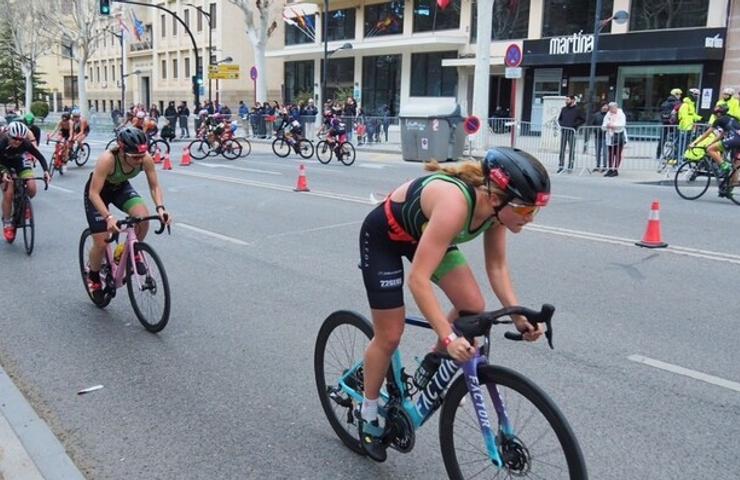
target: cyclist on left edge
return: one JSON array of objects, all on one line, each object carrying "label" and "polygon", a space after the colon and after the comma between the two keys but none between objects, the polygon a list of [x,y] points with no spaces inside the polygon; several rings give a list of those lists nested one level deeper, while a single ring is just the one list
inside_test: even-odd
[{"label": "cyclist on left edge", "polygon": [[37,192],[35,180],[30,179],[33,175],[32,167],[23,157],[23,153],[30,153],[40,162],[44,172],[44,178],[47,183],[51,181],[46,159],[39,151],[27,138],[29,130],[25,124],[15,120],[7,127],[6,134],[0,137],[0,172],[2,176],[2,187],[4,191],[2,202],[3,235],[6,241],[10,243],[14,241],[16,232],[11,217],[11,213],[14,190],[14,185],[7,170],[12,168],[20,178],[27,179],[27,190],[29,197],[33,198]]}]

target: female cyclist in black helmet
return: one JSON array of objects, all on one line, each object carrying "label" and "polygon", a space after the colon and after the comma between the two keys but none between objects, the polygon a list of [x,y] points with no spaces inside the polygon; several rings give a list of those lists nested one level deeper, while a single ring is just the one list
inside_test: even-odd
[{"label": "female cyclist in black helmet", "polygon": [[[547,172],[538,160],[520,149],[494,148],[479,162],[466,162],[444,167],[433,161],[425,168],[435,173],[408,182],[395,189],[384,202],[367,215],[360,232],[360,266],[372,313],[374,336],[365,352],[364,373],[364,399],[361,410],[360,432],[361,442],[369,456],[378,461],[386,460],[385,448],[380,438],[384,429],[378,423],[377,402],[385,374],[403,333],[405,314],[403,291],[404,277],[402,256],[411,261],[408,283],[417,305],[438,336],[437,349],[446,352],[457,361],[464,362],[474,357],[474,349],[465,338],[457,337],[450,326],[460,311],[480,312],[485,309],[484,297],[466,260],[456,245],[483,234],[486,270],[493,291],[504,306],[519,304],[509,275],[506,257],[506,231],[518,233],[549,200],[550,184]],[[518,317],[513,319],[526,340],[534,341],[544,332]],[[443,290],[455,307],[447,315],[434,294],[433,282]]]},{"label": "female cyclist in black helmet", "polygon": [[[160,187],[153,160],[148,151],[147,135],[137,127],[129,126],[122,129],[117,135],[117,145],[110,150],[106,150],[98,159],[95,167],[84,189],[84,202],[87,219],[94,242],[90,252],[88,286],[96,302],[102,295],[102,287],[99,273],[108,235],[118,231],[117,221],[108,208],[111,203],[130,216],[144,217],[149,216],[149,212],[143,200],[128,181],[144,170],[152,198],[156,206],[156,211],[163,222],[170,225],[171,219],[163,204],[163,193]],[[148,230],[148,224],[144,222],[136,225],[136,233],[140,241],[144,239]]]}]

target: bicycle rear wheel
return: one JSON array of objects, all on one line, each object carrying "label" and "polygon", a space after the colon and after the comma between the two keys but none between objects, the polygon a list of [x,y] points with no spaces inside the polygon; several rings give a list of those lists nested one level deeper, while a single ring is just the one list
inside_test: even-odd
[{"label": "bicycle rear wheel", "polygon": [[75,162],[77,166],[81,167],[85,165],[89,158],[90,154],[90,145],[84,142],[80,148],[77,151],[75,158]]},{"label": "bicycle rear wheel", "polygon": [[699,162],[687,161],[681,164],[676,172],[674,179],[674,187],[680,197],[689,200],[695,200],[702,196],[708,189],[713,175],[711,167],[706,159]]},{"label": "bicycle rear wheel", "polygon": [[129,298],[135,313],[142,325],[149,331],[155,333],[164,329],[168,322],[170,313],[170,292],[168,278],[162,262],[152,247],[142,242],[137,242],[134,247],[135,255],[129,258],[126,267],[126,281]]},{"label": "bicycle rear wheel", "polygon": [[30,256],[33,252],[35,236],[35,229],[32,205],[29,196],[24,196],[24,198],[19,217],[20,222],[16,224],[23,227],[24,245],[26,254]]},{"label": "bicycle rear wheel", "polygon": [[240,157],[243,158],[247,156],[251,153],[251,144],[247,138],[243,137],[239,137],[235,139],[235,140],[239,142],[242,147],[242,151],[241,152]]},{"label": "bicycle rear wheel", "polygon": [[[727,186],[725,192],[725,196],[731,200],[734,204],[740,205],[740,167],[735,167],[730,175]],[[731,179],[735,179],[734,181]]]},{"label": "bicycle rear wheel", "polygon": [[487,453],[473,403],[470,398],[464,377],[459,377],[450,388],[443,403],[439,425],[440,445],[446,470],[450,479],[496,478],[500,472],[502,478],[519,477],[554,480],[560,479],[587,480],[587,472],[581,449],[566,419],[552,400],[537,386],[521,374],[499,366],[483,365],[478,370],[480,384],[489,417],[493,419],[495,410],[490,394],[486,395],[487,389],[497,389],[506,409],[514,434],[505,435],[500,428],[496,435],[496,441],[499,453],[505,465],[500,469],[492,463]]},{"label": "bicycle rear wheel", "polygon": [[[359,414],[358,410],[360,405],[339,388],[338,381],[342,375],[363,359],[364,351],[373,335],[373,329],[369,321],[359,314],[348,311],[336,311],[326,318],[321,327],[316,341],[314,359],[315,380],[321,404],[332,428],[346,446],[358,454],[365,454],[360,442],[358,430]],[[358,392],[363,390],[361,367],[354,375],[346,379],[347,383]]]},{"label": "bicycle rear wheel", "polygon": [[297,142],[297,149],[300,156],[305,159],[308,159],[312,157],[314,153],[314,148],[313,144],[310,140],[306,139],[302,139]]},{"label": "bicycle rear wheel", "polygon": [[101,281],[103,285],[104,293],[103,298],[101,302],[96,302],[90,291],[88,284],[88,273],[89,271],[88,262],[90,250],[93,244],[93,239],[89,227],[82,232],[79,245],[78,254],[79,266],[84,288],[90,299],[97,307],[102,308],[106,307],[110,302],[113,296],[110,292],[107,280],[108,274],[110,271],[110,266],[106,264],[108,256],[104,254],[100,271]]},{"label": "bicycle rear wheel", "polygon": [[283,158],[287,157],[290,154],[291,146],[284,138],[280,137],[275,139],[272,144],[272,149],[276,156]]},{"label": "bicycle rear wheel", "polygon": [[166,154],[170,153],[170,147],[169,143],[162,139],[158,139],[153,141],[149,145],[149,154],[154,155],[158,149],[161,154]]},{"label": "bicycle rear wheel", "polygon": [[200,139],[202,140],[194,140],[189,144],[188,149],[192,158],[197,160],[201,160],[205,158],[209,155],[211,148],[207,141]]},{"label": "bicycle rear wheel", "polygon": [[333,153],[333,149],[331,145],[325,140],[321,140],[316,144],[315,151],[317,158],[321,164],[328,164],[331,160]]},{"label": "bicycle rear wheel", "polygon": [[353,164],[355,160],[356,154],[354,146],[351,142],[344,142],[339,145],[338,149],[341,154],[342,155],[338,155],[340,160],[345,166],[349,166]]}]

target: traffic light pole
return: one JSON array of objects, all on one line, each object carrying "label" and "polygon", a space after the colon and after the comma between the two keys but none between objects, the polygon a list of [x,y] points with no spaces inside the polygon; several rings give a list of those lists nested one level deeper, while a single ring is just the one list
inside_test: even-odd
[{"label": "traffic light pole", "polygon": [[[183,27],[190,37],[193,47],[193,51],[195,55],[196,71],[196,76],[201,79],[203,74],[202,62],[199,62],[199,57],[198,55],[199,49],[192,33],[187,24],[174,12],[164,7],[157,5],[126,0],[112,0],[112,2],[119,3],[137,5],[151,8],[155,8],[166,12],[173,16]],[[194,88],[194,94],[195,104],[199,106],[200,100],[199,88]]]}]

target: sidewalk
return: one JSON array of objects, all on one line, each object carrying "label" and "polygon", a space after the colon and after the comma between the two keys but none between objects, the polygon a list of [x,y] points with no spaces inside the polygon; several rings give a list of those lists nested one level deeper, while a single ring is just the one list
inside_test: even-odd
[{"label": "sidewalk", "polygon": [[67,455],[63,447],[44,421],[40,419],[4,370],[0,366],[0,480],[84,480],[84,477]]}]

